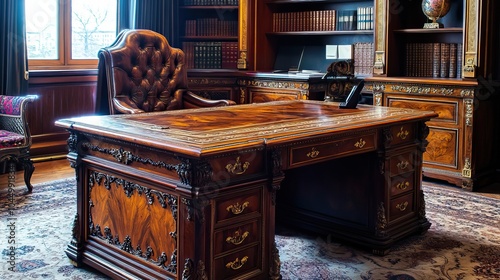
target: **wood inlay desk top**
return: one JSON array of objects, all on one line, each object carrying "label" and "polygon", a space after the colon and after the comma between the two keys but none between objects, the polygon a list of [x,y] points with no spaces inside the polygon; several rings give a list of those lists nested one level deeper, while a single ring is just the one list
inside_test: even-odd
[{"label": "wood inlay desk top", "polygon": [[337,133],[362,127],[368,129],[382,125],[426,117],[434,117],[435,113],[431,112],[376,106],[367,106],[359,105],[357,109],[338,109],[338,103],[317,101],[279,101],[275,102],[212,108],[194,109],[132,115],[94,116],[61,120],[56,123],[61,126],[108,137],[135,142],[167,150],[199,155],[219,152],[237,147],[250,147],[264,144],[269,145],[278,144],[282,141],[299,140],[304,137],[312,137],[326,134]]}]

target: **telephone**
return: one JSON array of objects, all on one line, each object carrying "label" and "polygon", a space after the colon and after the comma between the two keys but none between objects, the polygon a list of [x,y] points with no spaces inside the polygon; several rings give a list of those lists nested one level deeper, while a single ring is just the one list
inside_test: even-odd
[{"label": "telephone", "polygon": [[339,108],[353,109],[356,108],[361,96],[361,92],[364,86],[364,82],[362,79],[358,84],[354,85],[351,91],[347,97],[345,101],[340,103]]}]

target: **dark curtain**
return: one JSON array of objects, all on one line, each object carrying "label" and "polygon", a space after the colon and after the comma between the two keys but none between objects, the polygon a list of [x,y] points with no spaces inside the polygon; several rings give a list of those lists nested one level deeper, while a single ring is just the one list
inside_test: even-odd
[{"label": "dark curtain", "polygon": [[149,29],[162,34],[170,41],[173,35],[172,27],[173,21],[173,1],[169,0],[119,0],[118,3],[117,31],[119,32],[124,29]]},{"label": "dark curtain", "polygon": [[25,0],[2,0],[0,4],[0,94],[5,95],[23,95],[27,93],[28,85],[28,73],[26,41],[25,26]]}]

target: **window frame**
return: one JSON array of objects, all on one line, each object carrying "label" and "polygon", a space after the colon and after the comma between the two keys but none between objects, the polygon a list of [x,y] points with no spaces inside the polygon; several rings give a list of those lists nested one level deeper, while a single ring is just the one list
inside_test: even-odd
[{"label": "window frame", "polygon": [[[75,59],[71,58],[72,52],[72,9],[71,4],[72,0],[58,0],[58,15],[57,22],[58,26],[57,30],[58,34],[58,59],[28,59],[29,70],[49,70],[82,69],[97,69],[98,61],[97,53],[95,59]],[[118,0],[117,1],[117,8],[118,6]]]}]

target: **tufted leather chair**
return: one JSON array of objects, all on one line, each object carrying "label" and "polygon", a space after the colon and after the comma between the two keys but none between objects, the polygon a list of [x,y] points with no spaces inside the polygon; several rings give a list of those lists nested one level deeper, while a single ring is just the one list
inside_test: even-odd
[{"label": "tufted leather chair", "polygon": [[184,63],[185,59],[184,52],[180,49],[171,47],[163,35],[150,30],[138,29],[121,31],[113,44],[100,50],[98,54],[99,62],[98,86],[97,91],[98,107],[98,112],[105,113],[101,105],[109,105],[109,114],[128,113],[139,113],[180,109],[206,107],[234,105],[235,101],[225,100],[210,100],[196,95],[188,90],[186,69]]}]

